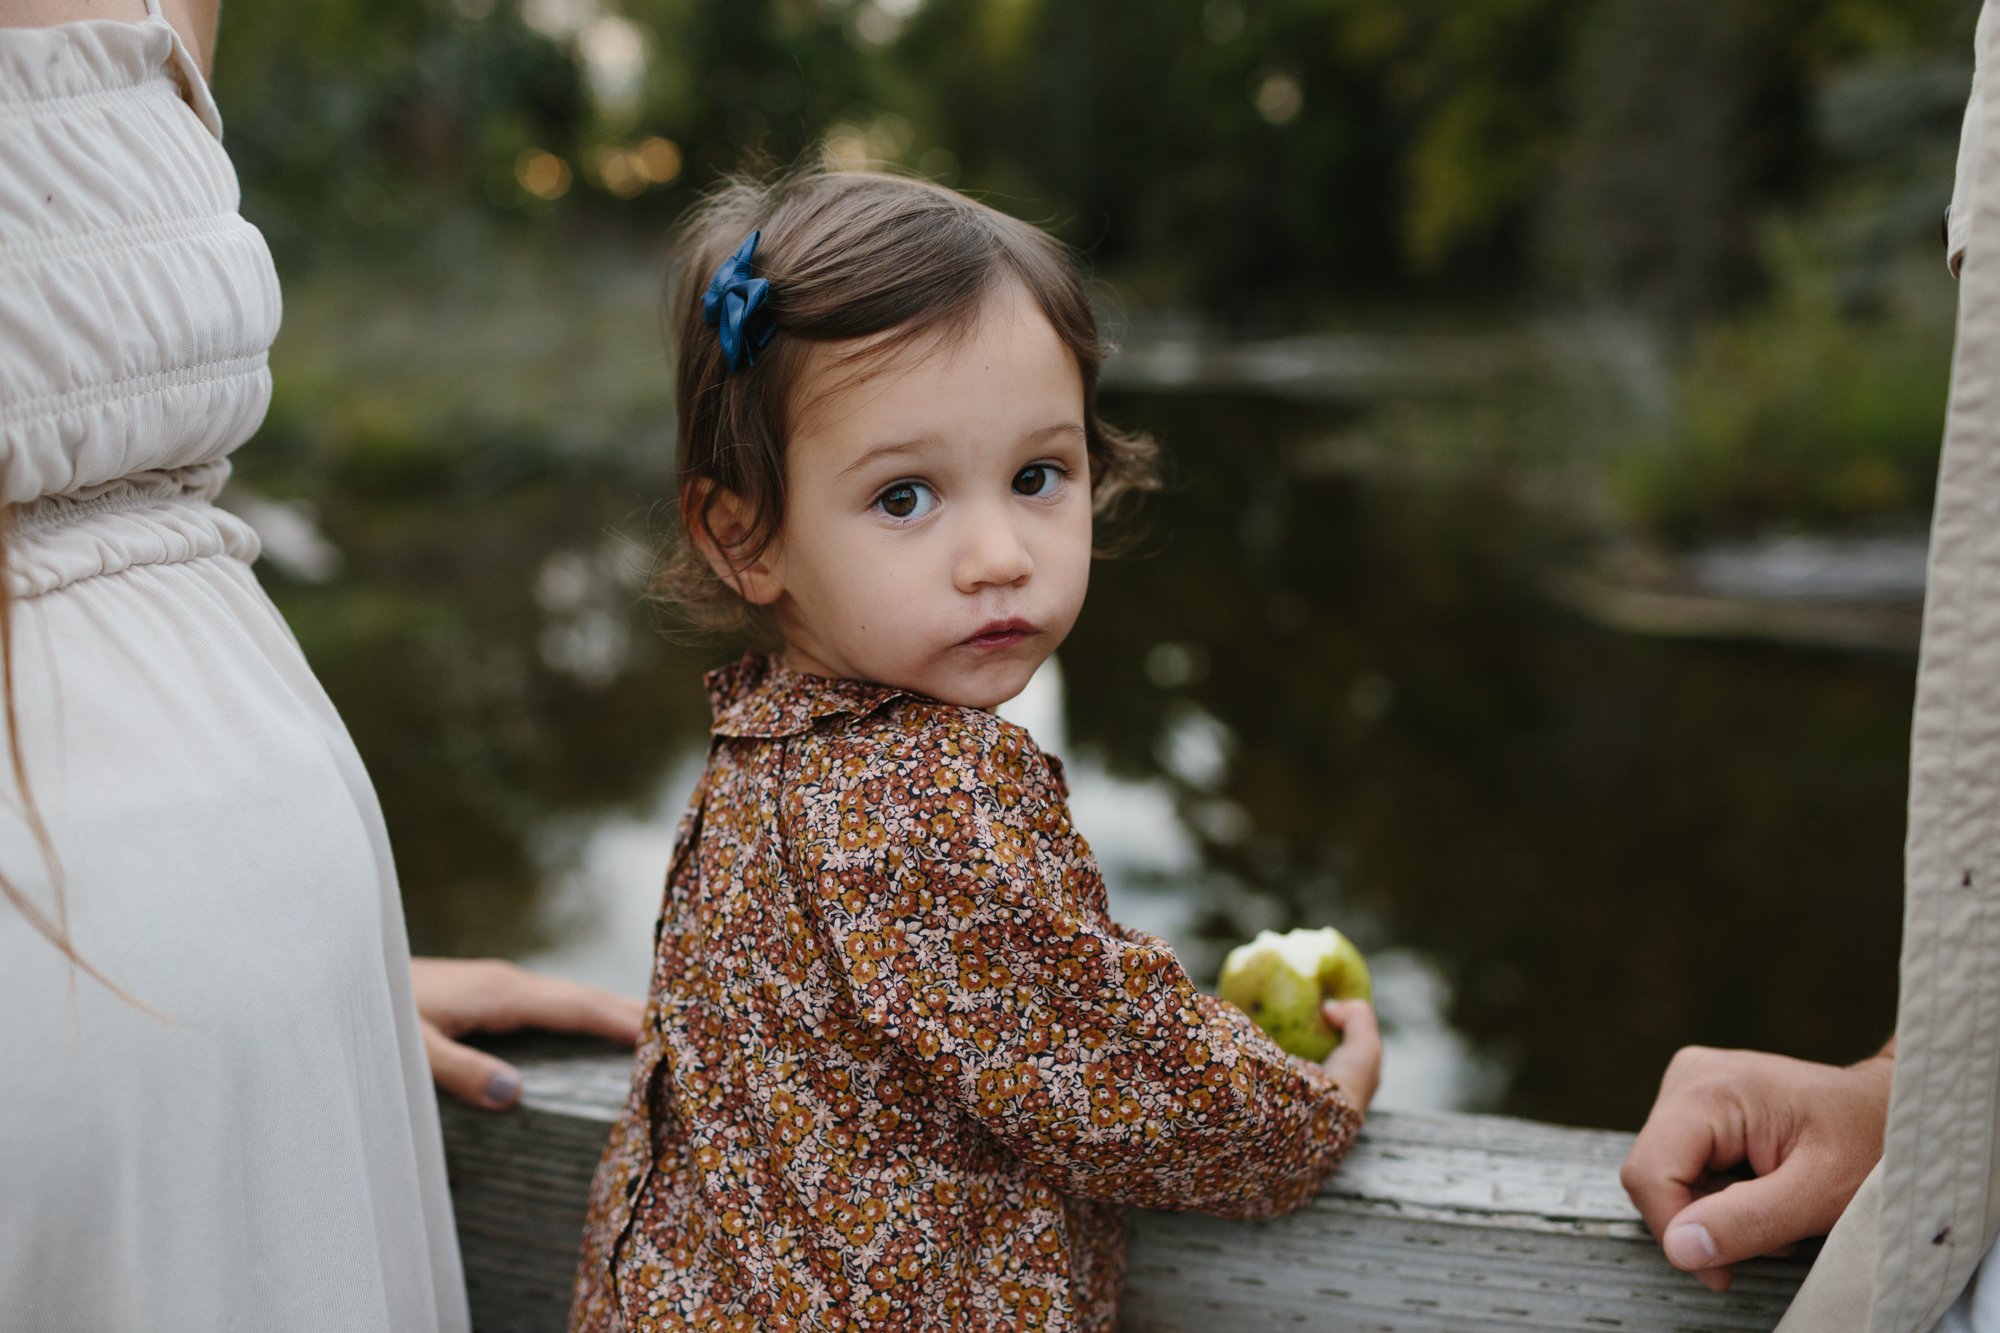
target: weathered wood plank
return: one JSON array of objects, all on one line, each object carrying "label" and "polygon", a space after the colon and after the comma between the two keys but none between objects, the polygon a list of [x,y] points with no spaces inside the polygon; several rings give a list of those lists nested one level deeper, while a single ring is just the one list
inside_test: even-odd
[{"label": "weathered wood plank", "polygon": [[[1619,1330],[1649,1333],[1730,1333],[1773,1328],[1807,1267],[1804,1258],[1747,1265],[1729,1294],[1716,1295],[1665,1264],[1615,1179],[1630,1136],[1483,1116],[1382,1111],[1373,1116],[1355,1154],[1310,1206],[1275,1222],[1249,1224],[1185,1214],[1135,1212],[1123,1323],[1132,1333],[1202,1333],[1300,1328],[1379,1333],[1483,1333],[1487,1330]],[[443,1102],[448,1160],[476,1327],[484,1333],[534,1333],[562,1329],[588,1181],[626,1090],[629,1054],[591,1042],[532,1037],[498,1047],[525,1072],[523,1105],[503,1116]]]}]

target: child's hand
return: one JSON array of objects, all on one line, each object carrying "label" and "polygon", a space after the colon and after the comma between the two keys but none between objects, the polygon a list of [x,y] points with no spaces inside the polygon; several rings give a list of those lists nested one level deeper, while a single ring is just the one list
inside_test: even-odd
[{"label": "child's hand", "polygon": [[1327,1022],[1342,1034],[1341,1043],[1323,1060],[1323,1067],[1359,1111],[1366,1112],[1379,1084],[1382,1055],[1382,1044],[1376,1019],[1370,1004],[1365,1000],[1325,1001],[1321,1011]]}]

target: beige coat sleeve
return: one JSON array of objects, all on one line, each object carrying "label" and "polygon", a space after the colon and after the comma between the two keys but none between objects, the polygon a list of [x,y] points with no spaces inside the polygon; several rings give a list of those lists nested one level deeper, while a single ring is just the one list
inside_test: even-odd
[{"label": "beige coat sleeve", "polygon": [[1958,330],[1931,550],[1912,750],[1904,932],[1895,1073],[1884,1156],[1841,1220],[1780,1329],[1792,1333],[1928,1333],[1961,1291],[1991,1244],[2000,1215],[1997,1079],[2000,1075],[2000,196],[2000,109],[1984,91],[2000,51],[2000,0],[1987,0],[1978,25],[1975,81],[1963,136],[1949,230],[1953,262],[1963,259]]},{"label": "beige coat sleeve", "polygon": [[[1984,140],[1984,60],[1976,59],[1966,115],[1963,122],[1953,193],[1946,217],[1946,246],[1948,267],[1954,277],[1960,276],[1969,238],[1977,220],[1976,169]],[[1983,9],[1980,24],[1982,38],[1988,23],[1987,12]]]}]

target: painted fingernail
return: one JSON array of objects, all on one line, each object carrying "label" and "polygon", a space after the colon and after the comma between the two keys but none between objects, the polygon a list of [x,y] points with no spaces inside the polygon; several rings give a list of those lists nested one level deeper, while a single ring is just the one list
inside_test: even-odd
[{"label": "painted fingernail", "polygon": [[517,1098],[521,1090],[521,1079],[518,1073],[510,1069],[502,1069],[493,1074],[485,1088],[485,1097],[490,1106],[501,1107],[511,1106]]},{"label": "painted fingernail", "polygon": [[1682,1269],[1693,1271],[1713,1267],[1717,1259],[1716,1245],[1708,1229],[1700,1223],[1687,1223],[1669,1228],[1664,1239],[1664,1248],[1670,1261]]}]

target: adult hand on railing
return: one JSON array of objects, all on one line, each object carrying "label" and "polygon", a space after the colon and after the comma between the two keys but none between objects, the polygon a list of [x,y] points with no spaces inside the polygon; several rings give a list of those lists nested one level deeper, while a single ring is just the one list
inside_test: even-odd
[{"label": "adult hand on railing", "polygon": [[503,1060],[454,1039],[472,1032],[509,1032],[529,1028],[593,1035],[633,1045],[640,1033],[644,1007],[642,1001],[562,979],[537,974],[500,960],[413,958],[411,965],[412,981],[429,1063],[437,1086],[470,1103],[496,1110],[512,1106],[522,1090],[519,1072]]},{"label": "adult hand on railing", "polygon": [[[1683,1048],[1672,1060],[1651,1113],[1621,1169],[1621,1181],[1671,1263],[1694,1274],[1713,1291],[1727,1290],[1737,1262],[1782,1250],[1798,1240],[1828,1233],[1881,1154],[1890,1090],[1894,1043],[1881,1054],[1844,1069],[1760,1052]],[[1756,1174],[1746,1181],[1738,1174],[1745,1166]]]}]

